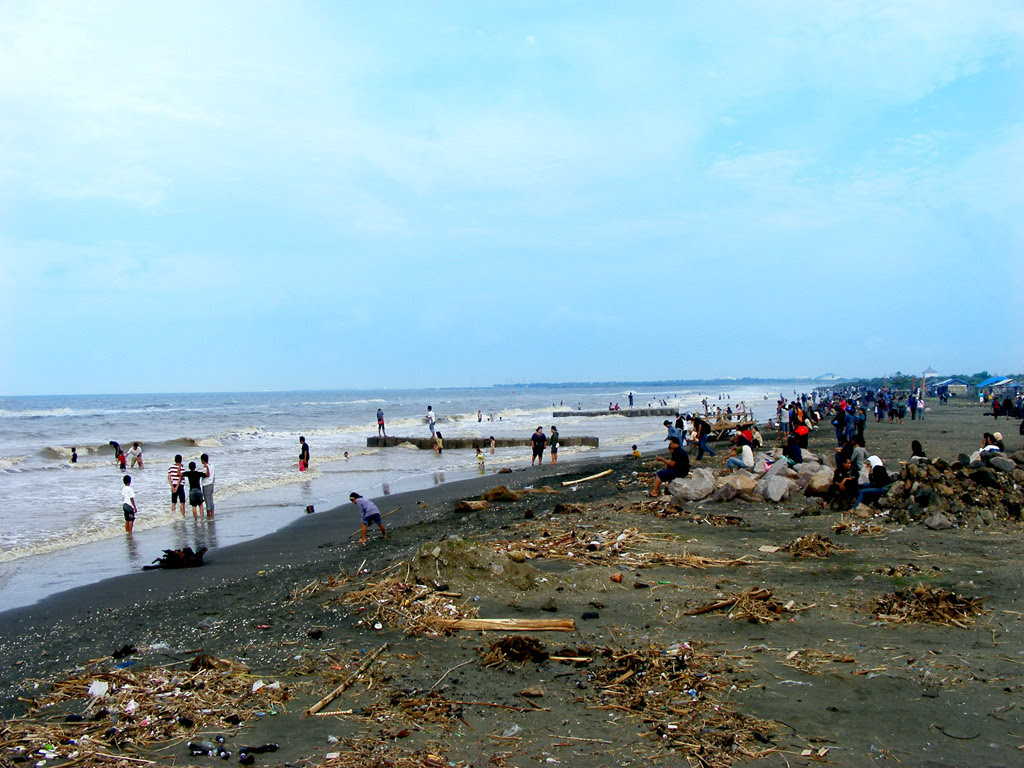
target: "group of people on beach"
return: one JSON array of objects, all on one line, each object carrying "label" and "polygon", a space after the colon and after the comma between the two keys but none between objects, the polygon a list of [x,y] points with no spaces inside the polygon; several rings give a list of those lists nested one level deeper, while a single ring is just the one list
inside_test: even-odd
[{"label": "group of people on beach", "polygon": [[[167,469],[167,480],[170,490],[172,513],[178,510],[179,503],[182,517],[186,514],[185,481],[189,485],[188,500],[195,520],[205,517],[213,518],[215,510],[214,498],[215,474],[213,466],[207,453],[200,455],[201,470],[195,461],[189,462],[187,471],[183,465],[183,456],[176,453],[173,464]],[[138,514],[138,505],[131,475],[125,474],[122,479],[122,508],[126,534],[131,534]],[[138,449],[132,457],[132,467],[143,468],[141,445],[136,442],[129,454]],[[123,469],[126,458],[115,441],[111,441],[118,465]]]}]

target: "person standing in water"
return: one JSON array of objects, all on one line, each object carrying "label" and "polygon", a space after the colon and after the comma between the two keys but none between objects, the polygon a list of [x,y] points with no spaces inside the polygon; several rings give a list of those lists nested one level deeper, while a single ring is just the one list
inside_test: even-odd
[{"label": "person standing in water", "polygon": [[132,478],[128,475],[123,476],[122,506],[125,523],[125,530],[127,534],[131,535],[136,517],[137,513],[137,509],[134,490],[131,486]]},{"label": "person standing in water", "polygon": [[215,473],[211,463],[210,463],[208,454],[203,453],[200,458],[203,469],[204,475],[201,481],[202,491],[206,509],[206,516],[211,519],[214,515],[214,489]]},{"label": "person standing in water", "polygon": [[303,435],[298,438],[300,443],[299,466],[299,471],[305,471],[309,468],[310,458],[310,453],[309,446]]}]

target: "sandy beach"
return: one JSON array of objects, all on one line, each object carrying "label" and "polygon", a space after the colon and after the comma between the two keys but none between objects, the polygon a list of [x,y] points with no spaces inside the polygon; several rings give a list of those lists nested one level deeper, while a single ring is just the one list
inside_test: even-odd
[{"label": "sandy beach", "polygon": [[[1021,671],[1024,660],[1024,603],[1020,602],[1021,522],[999,505],[989,514],[971,513],[949,530],[932,530],[917,522],[850,518],[799,492],[780,502],[702,501],[672,507],[670,497],[648,498],[654,457],[584,460],[530,468],[524,452],[523,468],[378,499],[390,533],[385,541],[373,530],[367,548],[357,545],[358,516],[351,504],[311,514],[273,535],[211,552],[204,568],[138,573],[56,595],[42,603],[0,614],[0,761],[83,765],[210,764],[210,756],[192,756],[186,742],[221,737],[234,765],[243,745],[278,744],[278,750],[254,755],[256,765],[465,766],[802,765],[1016,766],[1024,746]],[[894,470],[910,456],[910,440],[921,440],[930,458],[949,461],[978,448],[982,431],[1002,431],[1008,456],[1022,448],[1016,420],[994,422],[976,403],[956,401],[930,410],[924,422],[866,425],[867,446]],[[919,584],[981,601],[983,612],[942,625],[901,620],[879,608],[879,599]],[[572,631],[480,631],[443,628],[443,616],[574,623]],[[797,557],[780,548],[810,533],[828,538],[837,549],[826,557]],[[495,500],[485,510],[456,512],[456,505],[503,484],[518,500]],[[834,431],[824,423],[811,435],[811,452],[831,454]],[[955,493],[974,498],[995,493],[958,478]],[[23,740],[29,724],[54,758],[22,753],[45,746]],[[726,450],[697,464],[721,471]],[[348,682],[314,717],[303,713]],[[109,686],[103,697],[85,693],[96,680]],[[610,468],[610,474],[587,482],[572,482]]]}]

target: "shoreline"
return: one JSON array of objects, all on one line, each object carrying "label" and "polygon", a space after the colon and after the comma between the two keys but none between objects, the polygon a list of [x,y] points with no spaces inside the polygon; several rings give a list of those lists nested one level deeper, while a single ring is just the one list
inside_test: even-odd
[{"label": "shoreline", "polygon": [[[129,669],[177,668],[201,652],[247,665],[263,682],[279,681],[292,698],[274,717],[256,717],[237,729],[222,725],[196,735],[224,733],[233,744],[280,742],[281,751],[258,762],[342,765],[326,754],[373,744],[380,759],[395,759],[416,750],[445,756],[460,768],[503,755],[524,767],[552,756],[566,765],[688,764],[669,731],[651,731],[689,718],[599,704],[610,688],[595,681],[609,658],[688,643],[703,654],[705,682],[673,706],[684,712],[762,719],[734,721],[738,750],[719,752],[717,765],[812,766],[822,748],[837,765],[867,763],[883,753],[910,765],[967,764],[989,766],[1013,764],[1021,722],[1015,708],[1024,635],[1014,575],[1024,553],[1021,521],[974,519],[950,531],[882,521],[877,533],[837,535],[832,526],[842,517],[800,494],[782,502],[691,502],[676,510],[648,496],[653,453],[640,460],[602,456],[478,477],[376,499],[384,514],[397,505],[384,542],[371,529],[366,549],[353,543],[359,517],[349,504],[300,518],[276,533],[216,551],[204,568],[131,574],[62,593],[40,603],[0,614],[0,716],[15,717],[25,710],[17,696],[38,696],[32,681],[116,668],[111,654],[130,643]],[[501,634],[464,632],[445,637],[405,637],[399,625],[374,629],[369,618],[336,598],[375,583],[457,540],[490,553],[491,569],[460,571],[439,558],[437,577],[488,617],[575,619],[574,633],[537,635],[549,650],[592,659],[587,662],[523,662],[495,670],[480,664],[480,654]],[[930,457],[950,459],[975,449],[981,431],[993,431],[993,421],[974,406],[961,404],[947,410],[933,409],[924,423],[867,424],[868,446],[894,468],[906,457],[911,439],[922,439]],[[986,613],[964,628],[882,622],[870,608],[879,596],[916,580],[986,600]],[[771,589],[782,602],[792,600],[801,610],[765,624],[733,620],[723,612],[689,616],[696,607],[745,588]],[[384,643],[390,644],[371,674],[332,706],[354,713],[304,719],[301,714]],[[460,707],[461,718],[443,724],[387,708],[404,691],[485,705]],[[454,513],[454,504],[500,484],[512,489],[550,484],[559,493],[531,495],[478,512]],[[812,532],[831,537],[844,551],[819,561],[760,550]],[[581,547],[574,556],[542,557],[514,566],[504,547],[542,548],[571,534]],[[189,758],[183,736],[156,752],[133,752],[169,765],[208,765],[208,757]],[[584,544],[598,537],[613,540],[624,535],[626,561],[586,555]],[[687,567],[637,559],[653,547],[653,553],[731,561],[731,565]],[[1022,448],[1016,422],[999,421],[1009,454]],[[812,432],[812,452],[831,451],[833,430],[824,426]],[[607,479],[562,488],[560,482],[611,468]],[[919,577],[892,577],[881,571],[911,562]],[[511,580],[518,567],[533,573],[531,586]],[[734,516],[739,524],[709,525],[710,516]],[[521,694],[533,686],[544,692],[529,705]],[[704,730],[714,742],[721,726],[712,719]],[[723,456],[696,464],[721,470]],[[657,680],[640,678],[640,686],[657,689]]]}]

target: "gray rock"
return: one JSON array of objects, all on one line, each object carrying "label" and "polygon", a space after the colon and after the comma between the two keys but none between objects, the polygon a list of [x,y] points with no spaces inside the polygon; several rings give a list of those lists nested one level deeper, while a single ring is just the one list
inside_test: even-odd
[{"label": "gray rock", "polygon": [[982,486],[996,488],[1001,487],[996,473],[992,469],[985,467],[980,467],[971,471],[969,476],[970,480]]},{"label": "gray rock", "polygon": [[993,455],[989,461],[989,466],[1002,472],[1013,472],[1017,467],[1016,463],[1011,459],[1003,455]]},{"label": "gray rock", "polygon": [[705,468],[698,468],[691,471],[688,477],[675,479],[669,484],[668,489],[673,498],[678,501],[693,501],[705,498],[713,492],[715,487],[714,476],[710,470]]},{"label": "gray rock", "polygon": [[766,499],[777,502],[788,496],[793,484],[789,478],[776,475],[772,477],[768,478],[766,486],[762,492],[762,494]]},{"label": "gray rock", "polygon": [[924,524],[926,527],[932,530],[944,530],[952,528],[953,524],[947,516],[941,513],[937,513],[925,519]]}]

